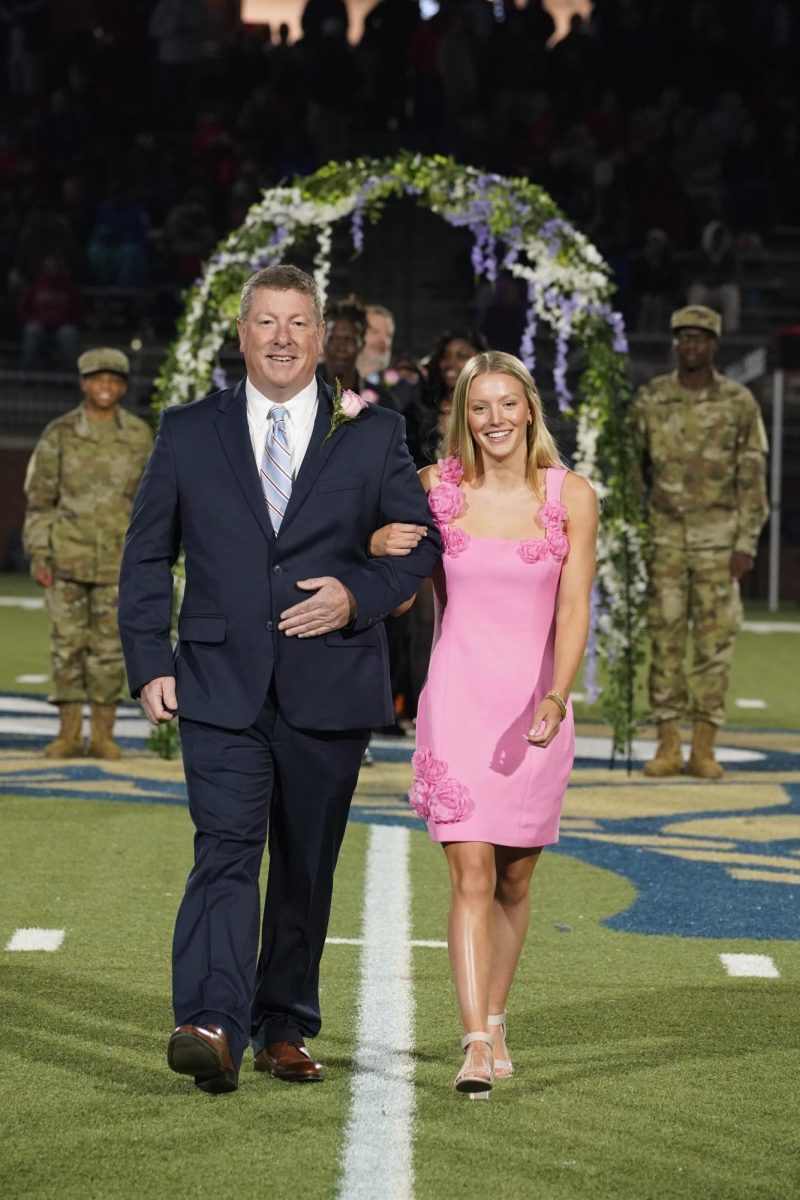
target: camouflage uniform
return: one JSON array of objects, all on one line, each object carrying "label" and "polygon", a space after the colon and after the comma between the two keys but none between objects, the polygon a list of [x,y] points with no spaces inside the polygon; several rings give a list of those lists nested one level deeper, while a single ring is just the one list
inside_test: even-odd
[{"label": "camouflage uniform", "polygon": [[[768,515],[764,470],[767,439],[758,406],[750,390],[714,371],[712,386],[700,392],[681,388],[677,372],[657,377],[638,391],[632,411],[648,500],[650,542],[648,611],[652,653],[649,684],[653,720],[659,722],[678,719],[688,710],[692,718],[719,726],[724,722],[724,707],[734,640],[741,624],[742,608],[738,583],[731,578],[731,556],[734,550],[755,558],[758,537]],[[692,628],[694,656],[688,691],[684,667],[690,622]]]},{"label": "camouflage uniform", "polygon": [[53,585],[44,591],[50,620],[53,669],[52,703],[66,704],[88,699],[99,705],[114,705],[123,695],[124,669],[117,625],[118,577],[123,545],[135,493],[152,447],[152,435],[146,422],[119,408],[108,421],[90,421],[84,403],[46,426],[28,465],[25,487],[28,502],[24,530],[25,549],[33,568],[53,570]]}]

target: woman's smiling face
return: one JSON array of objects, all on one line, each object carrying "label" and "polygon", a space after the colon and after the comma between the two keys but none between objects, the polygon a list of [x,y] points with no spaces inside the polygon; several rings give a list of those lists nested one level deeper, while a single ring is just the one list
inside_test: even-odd
[{"label": "woman's smiling face", "polygon": [[527,454],[527,431],[530,415],[529,405],[521,383],[510,375],[499,373],[489,373],[477,376],[472,382],[467,403],[469,429],[481,453],[497,461],[505,460],[522,450]]}]

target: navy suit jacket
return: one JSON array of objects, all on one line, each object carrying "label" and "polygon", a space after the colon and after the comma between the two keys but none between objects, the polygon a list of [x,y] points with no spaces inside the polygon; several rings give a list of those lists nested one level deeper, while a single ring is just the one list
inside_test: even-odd
[{"label": "navy suit jacket", "polygon": [[[244,381],[235,387],[164,411],[156,443],[135,502],[121,567],[119,625],[132,696],[153,678],[176,675],[179,716],[238,730],[254,723],[273,677],[282,716],[295,728],[341,730],[387,725],[394,720],[383,618],[416,591],[435,565],[442,545],[406,446],[401,416],[372,405],[325,440],[332,418],[331,389],[320,383],[317,414],[309,446],[297,476],[278,536],[273,533],[249,436]],[[358,615],[346,628],[314,638],[288,638],[277,630],[281,612],[311,595],[296,588],[297,580],[334,575],[354,594]],[[428,534],[408,557],[369,558],[367,541],[374,530],[393,520],[428,526]],[[183,546],[186,577],[175,650],[170,635],[173,594],[172,568]]]}]

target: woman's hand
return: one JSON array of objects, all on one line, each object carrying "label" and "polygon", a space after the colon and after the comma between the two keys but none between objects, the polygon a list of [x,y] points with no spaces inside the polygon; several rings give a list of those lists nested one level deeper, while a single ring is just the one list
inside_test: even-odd
[{"label": "woman's hand", "polygon": [[374,532],[369,539],[369,553],[371,557],[388,556],[407,556],[418,544],[423,537],[427,536],[427,528],[423,526],[395,522],[384,526]]},{"label": "woman's hand", "polygon": [[559,707],[553,700],[545,699],[540,702],[535,711],[531,728],[524,736],[531,745],[542,747],[548,746],[558,734],[561,723],[561,716]]}]

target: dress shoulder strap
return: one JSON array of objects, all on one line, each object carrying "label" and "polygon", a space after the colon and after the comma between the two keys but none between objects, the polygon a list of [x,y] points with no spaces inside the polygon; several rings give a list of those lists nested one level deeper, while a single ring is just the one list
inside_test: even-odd
[{"label": "dress shoulder strap", "polygon": [[548,467],[546,470],[546,478],[545,485],[546,495],[545,497],[546,501],[551,501],[560,502],[562,485],[567,474],[569,473],[567,468],[560,468]]}]

